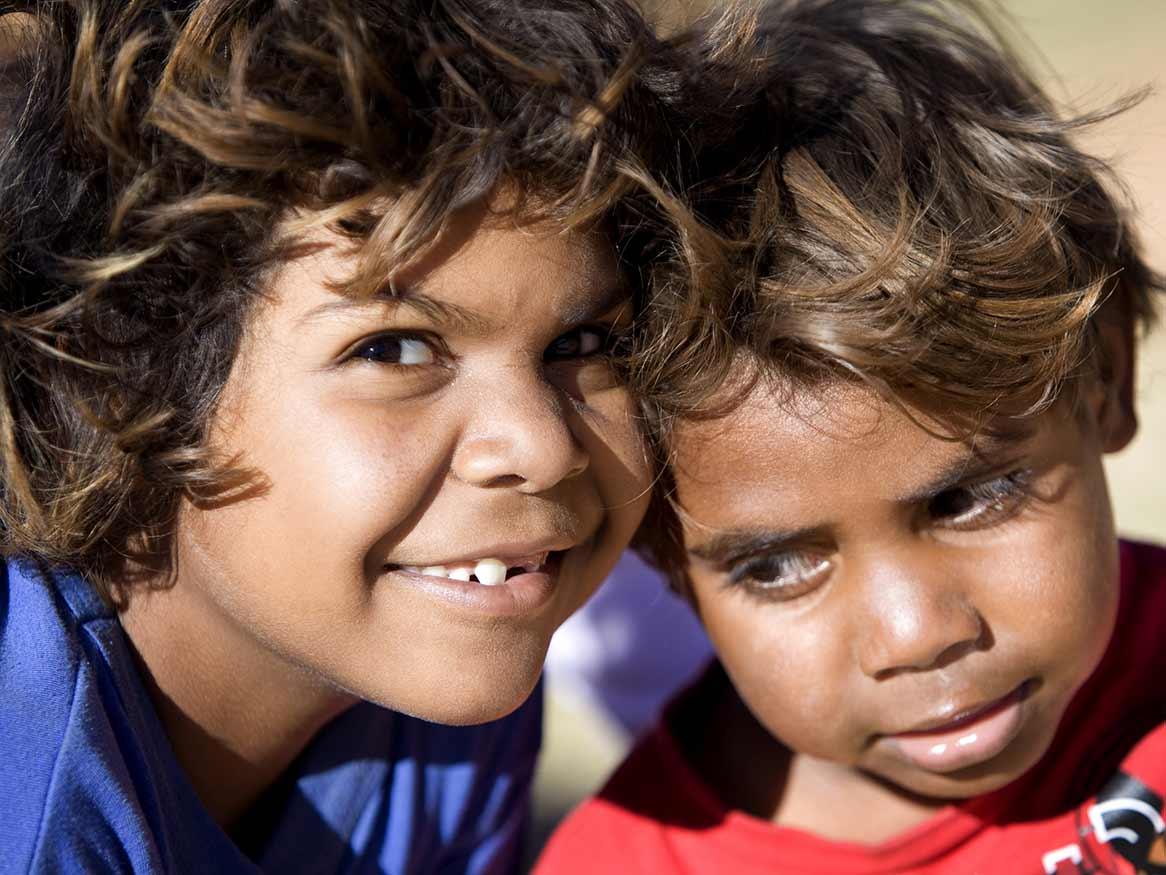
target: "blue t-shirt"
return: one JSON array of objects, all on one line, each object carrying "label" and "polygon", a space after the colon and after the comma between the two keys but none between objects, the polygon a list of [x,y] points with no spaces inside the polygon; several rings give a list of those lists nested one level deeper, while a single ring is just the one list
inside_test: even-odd
[{"label": "blue t-shirt", "polygon": [[47,583],[29,563],[0,563],[0,867],[1,873],[371,873],[499,873],[516,871],[529,804],[529,788],[541,733],[541,690],[510,717],[477,727],[447,727],[421,721],[365,703],[357,704],[324,728],[292,766],[265,845],[251,860],[209,816],[177,762],[133,660],[129,644],[118,619],[81,577],[58,573]]}]

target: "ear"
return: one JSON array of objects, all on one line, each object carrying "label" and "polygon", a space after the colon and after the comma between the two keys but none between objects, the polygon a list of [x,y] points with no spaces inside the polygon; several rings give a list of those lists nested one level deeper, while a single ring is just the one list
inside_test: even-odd
[{"label": "ear", "polygon": [[1094,317],[1098,348],[1096,382],[1090,403],[1104,452],[1113,453],[1125,448],[1136,434],[1138,425],[1134,400],[1135,390],[1136,339],[1135,324],[1125,291],[1120,286]]}]

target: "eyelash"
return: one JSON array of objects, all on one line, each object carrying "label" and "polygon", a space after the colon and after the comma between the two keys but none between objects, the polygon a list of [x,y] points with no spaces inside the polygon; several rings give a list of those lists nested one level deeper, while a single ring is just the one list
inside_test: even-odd
[{"label": "eyelash", "polygon": [[[1030,486],[1031,472],[1027,470],[1017,470],[1002,476],[946,491],[932,499],[928,506],[929,517],[945,528],[959,530],[972,530],[986,528],[1011,518],[1022,508],[1031,491]],[[962,500],[970,504],[967,508],[957,512],[944,512],[940,504],[944,500]]]},{"label": "eyelash", "polygon": [[800,552],[781,552],[747,559],[732,569],[725,583],[730,586],[741,586],[754,595],[779,601],[791,600],[814,590],[831,565],[826,557],[812,553]]},{"label": "eyelash", "polygon": [[[438,364],[443,358],[447,357],[447,353],[438,339],[424,334],[405,332],[387,332],[364,339],[354,346],[344,359],[367,362],[395,368],[414,369],[421,366]],[[410,362],[392,361],[365,354],[379,345],[393,343],[401,345],[409,342],[423,344],[431,357],[431,361],[421,362]]]},{"label": "eyelash", "polygon": [[[930,518],[948,529],[971,530],[986,528],[1012,518],[1021,510],[1030,493],[1031,470],[1018,470],[999,477],[949,490],[932,499],[928,509]],[[742,587],[754,595],[776,601],[788,601],[809,593],[817,587],[832,565],[828,557],[814,552],[787,551],[748,558],[733,566],[726,579],[726,586]],[[936,503],[945,498],[962,498],[971,501],[971,507],[953,516],[935,512]]]},{"label": "eyelash", "polygon": [[[386,332],[362,340],[345,356],[345,360],[359,360],[396,368],[412,369],[422,365],[437,364],[449,354],[436,337],[413,332]],[[548,347],[543,358],[549,361],[559,361],[615,355],[627,342],[627,332],[609,324],[580,325],[555,339]],[[410,362],[392,361],[365,354],[378,345],[389,343],[398,343],[398,355],[402,352],[399,346],[409,342],[424,344],[427,348],[432,360],[424,362]],[[595,335],[598,339],[593,349],[556,355],[552,351],[557,344],[563,343],[565,339],[579,336],[585,333]]]},{"label": "eyelash", "polygon": [[[590,358],[597,356],[611,356],[621,352],[628,338],[627,331],[610,324],[599,323],[579,326],[561,335],[552,342],[544,353],[544,360],[555,361]],[[598,336],[598,341],[594,349],[583,352],[573,352],[556,356],[552,351],[554,347],[568,338],[583,334],[588,333]]]}]

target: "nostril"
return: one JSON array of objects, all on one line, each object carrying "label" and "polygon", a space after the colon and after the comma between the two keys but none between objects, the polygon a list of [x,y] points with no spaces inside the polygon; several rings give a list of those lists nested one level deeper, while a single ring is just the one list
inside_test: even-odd
[{"label": "nostril", "polygon": [[526,482],[524,478],[518,475],[511,474],[497,476],[479,485],[487,487],[508,488],[517,488],[521,486]]},{"label": "nostril", "polygon": [[940,653],[932,664],[931,669],[941,669],[956,662],[968,654],[982,649],[981,639],[975,639],[960,642],[949,647]]}]

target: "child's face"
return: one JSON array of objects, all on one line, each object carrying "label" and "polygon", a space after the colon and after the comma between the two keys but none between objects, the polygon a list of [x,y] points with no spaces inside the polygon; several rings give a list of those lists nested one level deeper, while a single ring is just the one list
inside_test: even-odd
[{"label": "child's face", "polygon": [[[209,623],[238,654],[241,675],[269,665],[275,683],[307,677],[396,709],[447,723],[477,722],[503,715],[521,703],[536,683],[552,631],[588,597],[616,560],[642,517],[650,477],[628,394],[613,378],[605,354],[611,328],[630,319],[625,286],[605,238],[497,220],[484,224],[477,213],[460,216],[436,253],[393,278],[402,298],[354,302],[326,288],[327,280],[347,277],[353,264],[336,244],[289,264],[273,279],[270,300],[259,304],[231,375],[213,426],[212,444],[266,475],[268,488],[222,507],[184,507],[178,527],[178,583],[204,602]],[[495,586],[469,579],[471,572],[489,579],[498,567],[510,576]]]},{"label": "child's face", "polygon": [[1003,441],[981,440],[976,448],[930,435],[893,406],[856,387],[835,387],[788,398],[759,384],[740,408],[723,420],[685,425],[677,436],[676,478],[696,607],[740,696],[763,726],[793,750],[812,758],[842,763],[925,797],[964,798],[993,790],[1016,778],[1043,755],[1073,694],[1096,666],[1112,634],[1118,594],[1117,551],[1100,456],[1127,440],[1132,430],[1101,390],[1084,393],[1081,412],[1062,404],[1037,419],[1028,435]]}]

